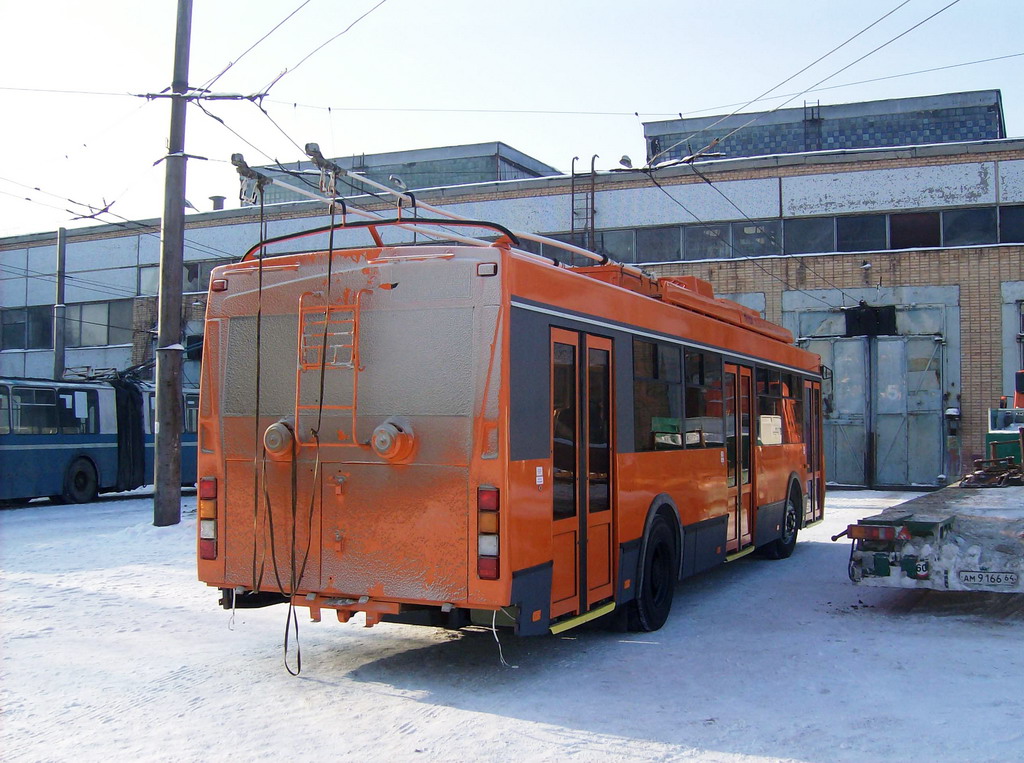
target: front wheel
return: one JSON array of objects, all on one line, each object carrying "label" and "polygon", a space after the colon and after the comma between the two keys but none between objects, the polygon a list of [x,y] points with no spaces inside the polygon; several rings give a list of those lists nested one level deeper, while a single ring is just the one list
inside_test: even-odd
[{"label": "front wheel", "polygon": [[791,556],[796,546],[799,523],[799,497],[795,492],[791,492],[785,504],[782,533],[781,537],[763,547],[764,556],[770,559],[784,559]]},{"label": "front wheel", "polygon": [[629,626],[631,630],[648,632],[660,629],[666,622],[672,606],[678,569],[675,534],[664,514],[657,514],[650,528],[642,564],[642,579],[635,599],[631,604]]},{"label": "front wheel", "polygon": [[65,478],[64,489],[62,497],[67,503],[86,503],[94,500],[97,496],[97,487],[98,483],[95,469],[90,461],[84,458],[77,458],[69,467]]}]

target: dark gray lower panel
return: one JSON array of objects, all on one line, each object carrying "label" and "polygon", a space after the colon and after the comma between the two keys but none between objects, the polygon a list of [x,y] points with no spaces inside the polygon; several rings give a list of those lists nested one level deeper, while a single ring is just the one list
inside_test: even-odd
[{"label": "dark gray lower panel", "polygon": [[[525,636],[546,634],[549,628],[551,591],[553,563],[549,561],[533,567],[513,572],[511,595],[511,605],[519,607],[519,614],[515,629],[516,635]],[[532,613],[540,611],[539,619],[534,620]]]},{"label": "dark gray lower panel", "polygon": [[715,566],[725,560],[725,550],[728,515],[721,516],[684,526],[683,533],[682,576],[684,578]]},{"label": "dark gray lower panel", "polygon": [[782,527],[785,504],[785,500],[757,507],[754,536],[754,545],[759,547],[778,539],[782,534]]},{"label": "dark gray lower panel", "polygon": [[[641,538],[620,544],[619,573],[615,598],[616,604],[620,606],[633,600],[635,596],[639,567],[639,557],[641,546]],[[630,581],[629,588],[625,587],[626,580]]]}]

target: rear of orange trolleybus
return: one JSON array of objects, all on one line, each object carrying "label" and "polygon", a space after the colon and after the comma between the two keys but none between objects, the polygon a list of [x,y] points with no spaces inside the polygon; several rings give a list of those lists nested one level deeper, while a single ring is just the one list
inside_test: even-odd
[{"label": "rear of orange trolleybus", "polygon": [[[512,626],[521,636],[557,632],[618,609],[633,629],[659,629],[669,614],[675,580],[760,547],[770,556],[789,556],[799,528],[822,517],[819,358],[792,346],[789,334],[738,305],[717,299],[696,279],[650,279],[616,265],[569,269],[513,248],[510,235],[489,246],[441,245],[361,248],[251,258],[214,270],[207,312],[200,417],[198,539],[198,578],[221,590],[224,607],[253,607],[288,601],[310,609],[313,620],[332,609],[343,622],[362,612],[367,626],[383,620],[460,627],[472,624]],[[765,380],[788,380],[800,422],[781,404],[773,420],[794,442],[761,443],[757,402],[762,370]],[[701,416],[687,416],[690,364],[693,357],[719,369],[718,387],[704,387]],[[662,379],[641,379],[643,359],[656,355]],[[651,406],[640,400],[646,389],[662,396]]]}]

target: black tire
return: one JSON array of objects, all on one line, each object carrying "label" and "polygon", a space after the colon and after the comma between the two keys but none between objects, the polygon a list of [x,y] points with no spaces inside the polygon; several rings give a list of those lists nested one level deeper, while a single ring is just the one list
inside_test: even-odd
[{"label": "black tire", "polygon": [[790,558],[795,548],[798,534],[800,498],[797,490],[792,490],[788,497],[784,509],[782,536],[774,541],[765,545],[762,550],[763,555],[767,558],[776,560]]},{"label": "black tire", "polygon": [[98,491],[98,484],[96,472],[91,462],[84,458],[77,458],[69,467],[65,479],[63,497],[67,503],[87,503],[96,499]]},{"label": "black tire", "polygon": [[643,559],[640,586],[635,600],[630,603],[628,622],[630,630],[648,632],[660,629],[667,621],[672,605],[678,573],[678,559],[675,536],[668,520],[663,514],[657,514],[653,519],[648,535]]}]

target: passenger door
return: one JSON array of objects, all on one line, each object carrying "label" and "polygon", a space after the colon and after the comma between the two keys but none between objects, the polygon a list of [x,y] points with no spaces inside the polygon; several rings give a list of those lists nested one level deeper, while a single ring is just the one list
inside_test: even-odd
[{"label": "passenger door", "polygon": [[752,543],[751,527],[752,499],[752,442],[751,437],[752,373],[750,368],[727,363],[724,367],[725,383],[725,420],[727,471],[727,493],[729,504],[729,519],[726,552],[734,552]]},{"label": "passenger door", "polygon": [[552,511],[553,570],[551,616],[586,612],[613,595],[613,543],[614,539],[613,472],[614,458],[612,416],[612,340],[580,332],[552,329],[551,341],[552,477],[553,488]]}]

